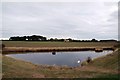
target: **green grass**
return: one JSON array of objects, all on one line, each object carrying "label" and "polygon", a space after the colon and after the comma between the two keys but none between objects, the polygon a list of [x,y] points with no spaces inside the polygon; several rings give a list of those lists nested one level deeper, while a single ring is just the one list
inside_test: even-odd
[{"label": "green grass", "polygon": [[109,47],[113,46],[117,44],[116,42],[45,42],[31,41],[4,41],[1,43],[5,44],[6,47]]}]

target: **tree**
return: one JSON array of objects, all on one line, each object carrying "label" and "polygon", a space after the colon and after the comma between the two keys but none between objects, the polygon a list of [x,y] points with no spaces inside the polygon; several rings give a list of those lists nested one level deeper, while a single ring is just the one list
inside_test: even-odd
[{"label": "tree", "polygon": [[50,37],[50,41],[53,41],[55,39],[51,38]]},{"label": "tree", "polygon": [[97,42],[97,40],[96,39],[92,39],[91,42]]},{"label": "tree", "polygon": [[48,39],[46,37],[35,35],[31,35],[33,36],[26,36],[18,37],[20,36],[14,37],[10,37],[9,40],[14,41],[27,41],[25,40],[32,41],[46,41]]}]

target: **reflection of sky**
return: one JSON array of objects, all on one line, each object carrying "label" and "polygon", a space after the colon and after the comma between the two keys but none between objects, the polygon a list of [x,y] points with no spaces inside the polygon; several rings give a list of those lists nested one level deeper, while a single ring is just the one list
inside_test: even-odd
[{"label": "reflection of sky", "polygon": [[37,34],[45,36],[49,38],[52,37],[62,38],[66,38],[83,39],[90,39],[94,38],[101,39],[117,39],[117,35],[118,31],[117,26],[118,22],[117,24],[118,5],[117,7],[118,2],[114,3],[115,2],[104,2],[100,0],[102,2],[100,2],[96,0],[96,2],[89,2],[90,0],[88,2],[72,3],[38,3],[40,2],[35,3],[19,2],[20,3],[12,2],[7,2],[2,4],[2,12],[3,32],[3,38],[8,38],[11,36],[24,35],[28,35]]},{"label": "reflection of sky", "polygon": [[77,61],[79,60],[84,61],[89,57],[94,58],[102,56],[107,54],[111,52],[112,51],[105,51],[98,53],[93,52],[95,51],[80,51],[78,52],[56,52],[56,55],[51,55],[53,54],[49,52],[41,53],[43,52],[39,53],[35,53],[21,54],[10,54],[9,56],[20,59],[32,62],[36,64],[40,64],[55,65],[53,64],[58,65],[64,65],[73,66],[77,66],[78,65]]}]

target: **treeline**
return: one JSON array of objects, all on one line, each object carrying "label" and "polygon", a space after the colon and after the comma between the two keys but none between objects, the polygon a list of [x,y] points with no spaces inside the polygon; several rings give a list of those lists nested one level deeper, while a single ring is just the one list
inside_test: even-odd
[{"label": "treeline", "polygon": [[54,41],[67,42],[117,42],[117,40],[98,40],[94,39],[90,40],[75,40],[70,38],[66,39],[61,39],[53,38],[47,39],[47,37],[37,35],[34,35],[30,36],[23,36],[19,37],[21,36],[10,37],[9,40],[12,41]]},{"label": "treeline", "polygon": [[31,35],[33,36],[25,36],[19,37],[21,36],[11,37],[8,39],[11,41],[46,41],[48,39],[46,37],[35,35]]}]

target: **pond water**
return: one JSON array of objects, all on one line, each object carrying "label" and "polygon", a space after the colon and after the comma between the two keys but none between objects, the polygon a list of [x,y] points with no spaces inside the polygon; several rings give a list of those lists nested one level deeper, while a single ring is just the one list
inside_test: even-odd
[{"label": "pond water", "polygon": [[28,53],[24,54],[26,53],[14,54],[9,54],[5,56],[8,56],[18,59],[34,63],[35,64],[40,64],[49,65],[53,65],[64,66],[64,65],[72,67],[78,66],[81,64],[77,62],[79,61],[81,62],[85,61],[88,57],[95,58],[97,58],[101,56],[104,56],[112,52],[112,51],[94,52],[96,51],[78,51],[74,52],[54,52],[56,53],[48,52],[40,52]]}]

